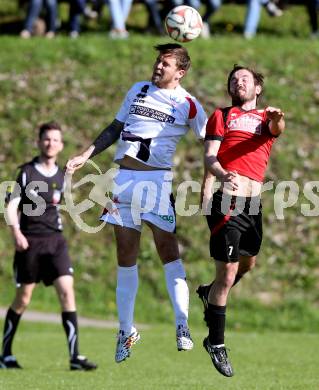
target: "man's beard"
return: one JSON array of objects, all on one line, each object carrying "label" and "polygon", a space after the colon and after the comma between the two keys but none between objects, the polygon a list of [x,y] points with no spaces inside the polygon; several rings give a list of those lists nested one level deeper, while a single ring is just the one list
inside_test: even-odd
[{"label": "man's beard", "polygon": [[157,73],[153,74],[152,73],[152,77],[151,79],[152,83],[156,85],[162,78],[162,75]]},{"label": "man's beard", "polygon": [[235,106],[239,106],[243,105],[246,101],[247,100],[243,98],[243,97],[235,95],[233,95],[232,98],[232,105]]},{"label": "man's beard", "polygon": [[255,97],[253,93],[247,93],[244,95],[240,95],[238,92],[240,91],[236,91],[235,93],[231,95],[232,99],[232,105],[235,106],[240,106],[254,99]]}]

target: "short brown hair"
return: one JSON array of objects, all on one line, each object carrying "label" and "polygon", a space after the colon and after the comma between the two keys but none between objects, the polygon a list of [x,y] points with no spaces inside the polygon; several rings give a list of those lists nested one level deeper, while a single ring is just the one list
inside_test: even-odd
[{"label": "short brown hair", "polygon": [[191,63],[191,60],[189,55],[187,49],[182,46],[179,44],[172,43],[168,43],[166,44],[160,44],[153,47],[160,53],[158,54],[162,55],[169,54],[174,56],[176,58],[176,62],[177,68],[183,70],[187,71],[190,67]]},{"label": "short brown hair", "polygon": [[232,70],[229,74],[227,84],[227,88],[229,95],[230,93],[230,85],[231,79],[234,73],[238,71],[243,69],[248,71],[249,72],[253,75],[254,81],[255,86],[260,86],[263,91],[264,81],[264,77],[262,73],[259,73],[252,69],[248,67],[239,65],[238,64],[234,64],[234,66]]},{"label": "short brown hair", "polygon": [[54,121],[52,121],[44,123],[39,126],[39,139],[41,139],[44,133],[49,130],[58,130],[61,132],[62,132],[62,128],[60,124],[59,123]]}]

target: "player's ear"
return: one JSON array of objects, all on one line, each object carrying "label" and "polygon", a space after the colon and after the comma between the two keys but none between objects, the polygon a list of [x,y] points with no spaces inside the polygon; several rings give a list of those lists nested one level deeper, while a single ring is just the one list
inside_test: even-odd
[{"label": "player's ear", "polygon": [[178,71],[179,77],[179,79],[181,79],[185,76],[186,72],[185,70],[181,69]]},{"label": "player's ear", "polygon": [[256,88],[256,93],[258,97],[260,95],[262,91],[262,87],[259,85],[257,85]]}]

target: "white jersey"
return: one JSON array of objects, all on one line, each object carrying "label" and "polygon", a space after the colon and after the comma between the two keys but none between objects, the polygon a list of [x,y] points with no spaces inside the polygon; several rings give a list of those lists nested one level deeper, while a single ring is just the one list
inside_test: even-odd
[{"label": "white jersey", "polygon": [[126,155],[138,160],[147,165],[159,168],[170,168],[177,144],[181,137],[186,134],[189,128],[192,128],[197,138],[204,139],[207,117],[202,107],[196,99],[180,86],[175,89],[165,89],[159,88],[148,81],[143,81],[135,84],[128,92],[115,118],[125,124],[119,140],[116,153],[114,159],[115,162],[121,159]]}]

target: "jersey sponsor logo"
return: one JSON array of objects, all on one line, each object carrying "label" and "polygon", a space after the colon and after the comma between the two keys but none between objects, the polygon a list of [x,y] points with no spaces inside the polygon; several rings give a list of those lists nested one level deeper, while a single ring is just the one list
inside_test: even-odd
[{"label": "jersey sponsor logo", "polygon": [[172,116],[157,110],[148,107],[144,107],[137,105],[131,105],[129,114],[134,114],[151,118],[159,121],[162,122],[174,123],[176,119]]},{"label": "jersey sponsor logo", "polygon": [[231,119],[228,124],[228,129],[231,131],[243,131],[258,135],[260,135],[262,130],[262,118],[259,116],[251,114],[247,114],[239,117],[235,119]]},{"label": "jersey sponsor logo", "polygon": [[172,106],[169,110],[173,115],[177,110],[176,108],[177,106],[177,105],[182,103],[182,99],[180,97],[171,95],[170,98]]},{"label": "jersey sponsor logo", "polygon": [[183,103],[181,102],[183,101],[181,97],[172,95],[170,96],[170,100],[176,103],[177,104]]},{"label": "jersey sponsor logo", "polygon": [[[136,95],[137,98],[141,98],[143,99],[147,96],[148,88],[149,90],[149,85],[145,85],[141,88],[141,92]],[[133,101],[139,100],[137,99]],[[143,100],[142,102],[144,102]]]},{"label": "jersey sponsor logo", "polygon": [[60,191],[56,189],[54,189],[52,199],[52,203],[54,204],[58,204],[60,202],[61,198],[61,191]]}]

